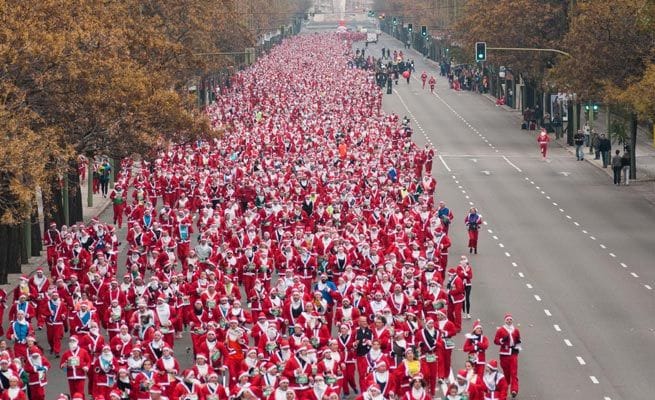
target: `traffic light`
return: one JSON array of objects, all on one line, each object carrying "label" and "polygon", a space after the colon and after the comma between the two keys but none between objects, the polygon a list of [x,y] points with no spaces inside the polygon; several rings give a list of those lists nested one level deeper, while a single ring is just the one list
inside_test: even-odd
[{"label": "traffic light", "polygon": [[475,46],[476,52],[476,60],[477,62],[486,61],[487,53],[486,42],[476,42]]},{"label": "traffic light", "polygon": [[590,104],[588,103],[586,104],[585,105],[585,110],[587,113],[590,109]]},{"label": "traffic light", "polygon": [[421,25],[421,33],[422,37],[427,37],[427,28],[424,24],[422,27]]},{"label": "traffic light", "polygon": [[413,30],[413,24],[409,23],[408,26],[408,31],[411,33]]},{"label": "traffic light", "polygon": [[395,17],[393,17],[393,25],[397,25],[398,23],[397,18]]}]

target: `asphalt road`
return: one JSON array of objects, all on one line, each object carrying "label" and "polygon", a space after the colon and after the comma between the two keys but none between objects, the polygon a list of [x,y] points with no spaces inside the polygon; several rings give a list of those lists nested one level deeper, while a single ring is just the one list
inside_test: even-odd
[{"label": "asphalt road", "polygon": [[[552,144],[547,162],[540,158],[534,132],[521,131],[516,114],[502,110],[480,94],[450,91],[446,78],[439,77],[435,96],[428,89],[422,90],[419,76],[424,70],[437,77],[439,70],[431,61],[425,62],[418,52],[402,50],[416,62],[416,72],[409,85],[402,78],[392,95],[384,95],[384,110],[412,118],[414,138],[419,145],[433,144],[437,149],[433,172],[438,182],[436,200],[445,200],[456,215],[451,235],[454,244],[451,253],[452,261],[467,251],[467,238],[463,220],[470,205],[475,205],[488,223],[480,235],[480,254],[470,257],[474,268],[473,319],[481,318],[487,335],[492,338],[506,311],[512,313],[521,330],[524,344],[519,363],[520,399],[651,399],[655,380],[655,370],[652,366],[655,340],[655,282],[653,225],[655,221],[654,207],[641,186],[615,187],[607,173],[585,162],[579,162],[565,149]],[[384,35],[377,44],[368,46],[367,53],[378,57],[381,48],[402,49],[401,42]],[[465,357],[454,354],[454,367],[462,367]],[[492,345],[487,358],[497,357],[497,347]]]},{"label": "asphalt road", "polygon": [[[487,335],[492,337],[505,312],[512,312],[523,336],[524,350],[519,362],[522,399],[623,399],[628,400],[651,399],[655,373],[652,367],[655,339],[655,272],[651,259],[655,252],[652,226],[655,221],[653,207],[639,187],[614,187],[606,173],[584,162],[579,162],[563,148],[550,148],[549,163],[540,160],[534,135],[519,130],[515,116],[498,108],[480,95],[448,90],[446,78],[438,78],[436,97],[421,89],[419,80],[413,78],[409,86],[403,81],[384,100],[384,110],[412,117],[415,140],[421,145],[433,143],[444,161],[435,159],[433,172],[438,181],[437,197],[446,201],[455,214],[451,260],[466,252],[466,235],[463,220],[471,201],[478,208],[487,222],[481,234],[480,253],[471,257],[474,269],[473,318],[481,318]],[[66,380],[55,359],[50,359],[55,365],[48,374],[47,399],[55,399],[57,394],[68,391]],[[175,352],[183,369],[193,363],[184,350],[191,344],[186,333],[175,345]],[[378,56],[380,47],[401,48],[401,43],[384,35],[377,45],[369,45],[369,53]],[[424,63],[418,53],[409,51],[416,62],[418,76],[423,70],[439,75],[433,65]],[[454,368],[462,367],[465,357],[462,352],[453,354]],[[125,253],[123,245],[119,259],[120,273],[124,271]],[[44,332],[37,332],[37,337],[47,350]],[[492,345],[487,358],[497,357],[497,348]],[[112,216],[109,209],[101,218],[107,222]],[[464,321],[465,331],[470,328],[472,321]],[[125,228],[118,237],[125,238]]]}]

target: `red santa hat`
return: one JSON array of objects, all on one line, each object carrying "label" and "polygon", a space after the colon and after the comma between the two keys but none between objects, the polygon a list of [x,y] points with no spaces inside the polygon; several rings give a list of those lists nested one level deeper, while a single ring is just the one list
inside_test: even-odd
[{"label": "red santa hat", "polygon": [[457,272],[455,268],[450,268],[448,271],[449,274],[452,275],[456,275]]},{"label": "red santa hat", "polygon": [[473,326],[472,330],[474,331],[478,328],[482,328],[482,327],[481,323],[479,319],[476,319],[473,324]]},{"label": "red santa hat", "polygon": [[110,399],[114,398],[119,399],[123,398],[122,397],[122,394],[120,390],[116,389],[115,389],[111,391],[109,395]]},{"label": "red santa hat", "polygon": [[84,400],[84,396],[83,395],[79,393],[76,393],[72,395],[71,400]]},{"label": "red santa hat", "polygon": [[486,366],[490,369],[495,371],[496,370],[498,369],[498,364],[497,360],[494,359],[487,362]]},{"label": "red santa hat", "polygon": [[193,370],[191,369],[186,369],[183,374],[183,377],[186,379],[191,379],[195,377],[195,374]]},{"label": "red santa hat", "polygon": [[504,316],[504,321],[508,320],[506,319],[511,319],[513,320],[512,314],[508,313],[507,312]]},{"label": "red santa hat", "polygon": [[467,378],[467,371],[464,369],[460,369],[457,374],[457,379],[461,379],[466,380]]},{"label": "red santa hat", "polygon": [[288,383],[289,383],[289,379],[286,377],[281,377],[280,382],[281,383],[285,382]]},{"label": "red santa hat", "polygon": [[160,385],[156,384],[154,384],[154,385],[150,387],[149,391],[150,393],[154,393],[161,394],[162,393],[162,389]]}]

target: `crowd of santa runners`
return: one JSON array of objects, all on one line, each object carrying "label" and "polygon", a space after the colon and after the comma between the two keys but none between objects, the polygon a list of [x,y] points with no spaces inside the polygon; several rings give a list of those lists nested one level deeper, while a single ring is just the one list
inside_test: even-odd
[{"label": "crowd of santa runners", "polygon": [[[47,266],[21,282],[6,298],[9,323],[0,346],[0,389],[4,400],[44,400],[49,369],[64,368],[70,392],[60,398],[105,400],[340,399],[355,396],[359,399],[501,399],[518,392],[517,361],[521,338],[508,313],[502,325],[488,337],[480,321],[471,318],[472,256],[450,257],[449,230],[469,231],[469,253],[477,253],[477,232],[483,220],[476,210],[444,204],[431,171],[435,149],[420,148],[407,137],[399,117],[381,111],[381,93],[373,72],[349,67],[352,43],[347,34],[303,35],[285,41],[247,70],[235,75],[231,89],[219,96],[209,111],[213,125],[226,131],[221,139],[174,146],[160,153],[156,159],[134,163],[124,159],[111,192],[115,220],[46,228]],[[190,335],[193,365],[182,369],[180,339]],[[47,338],[36,343],[34,330],[45,330]],[[119,238],[116,231],[125,225],[127,235]],[[127,262],[118,253],[125,246]]]}]

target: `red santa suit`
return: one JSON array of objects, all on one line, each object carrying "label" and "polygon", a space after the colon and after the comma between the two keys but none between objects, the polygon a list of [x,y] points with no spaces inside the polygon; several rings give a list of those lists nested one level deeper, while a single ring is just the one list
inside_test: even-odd
[{"label": "red santa suit", "polygon": [[[87,351],[79,346],[74,349],[70,349],[63,353],[60,364],[60,368],[65,368],[69,387],[69,393],[84,393],[84,384],[86,380],[86,375],[91,366],[91,359]],[[69,339],[77,344],[79,340],[74,336]]]},{"label": "red santa suit", "polygon": [[488,364],[491,370],[491,371],[485,373],[481,378],[480,386],[483,390],[484,394],[484,400],[506,400],[507,396],[508,385],[505,377],[501,371],[498,371],[498,366],[496,360],[491,360]]},{"label": "red santa suit", "polygon": [[118,364],[110,350],[109,346],[104,346],[102,351],[107,351],[108,354],[101,353],[92,364],[94,379],[94,386],[92,391],[93,397],[104,396],[107,400],[109,397],[109,393],[115,384],[118,371]]},{"label": "red santa suit", "polygon": [[[203,391],[202,384],[193,378],[193,373],[191,370],[187,370],[184,375],[185,380],[178,383],[174,388],[171,396],[171,400],[183,400],[186,398],[193,399],[202,400],[202,395]],[[191,379],[190,383],[187,379]]]},{"label": "red santa suit", "polygon": [[110,194],[110,198],[112,202],[113,206],[113,222],[120,230],[122,227],[123,219],[123,215],[125,211],[126,201],[127,200],[125,191],[123,190],[121,185],[115,185],[115,187]]},{"label": "red santa suit", "polygon": [[[512,324],[505,324],[497,329],[495,337],[494,343],[499,346],[500,365],[501,365],[505,379],[510,387],[511,392],[518,393],[519,389],[518,370],[518,356],[521,349],[521,338],[519,329]],[[507,314],[505,320],[511,319],[511,315]]]},{"label": "red santa suit", "polygon": [[205,384],[201,394],[201,398],[207,400],[228,400],[229,398],[228,394],[224,386],[214,382],[210,382]]},{"label": "red santa suit", "polygon": [[10,388],[4,391],[0,397],[1,400],[28,400],[27,396],[23,389],[18,386],[14,388]]},{"label": "red santa suit", "polygon": [[486,363],[486,351],[489,345],[489,339],[483,334],[478,335],[474,332],[478,327],[482,328],[479,320],[476,320],[473,326],[473,332],[466,334],[466,338],[463,347],[463,351],[469,353],[469,359],[474,363],[475,371],[478,376],[482,376],[484,372],[484,367]]},{"label": "red santa suit", "polygon": [[439,376],[439,367],[438,358],[444,346],[443,341],[440,336],[440,331],[429,322],[434,320],[429,320],[425,327],[424,327],[417,332],[416,339],[416,343],[422,350],[421,360],[422,364],[425,364],[424,372],[428,393],[433,396],[436,390],[437,377]]},{"label": "red santa suit", "polygon": [[61,351],[61,342],[65,331],[68,327],[68,312],[67,307],[64,302],[60,300],[57,294],[57,300],[51,299],[46,301],[44,313],[46,320],[46,331],[48,344],[53,353],[58,356]]},{"label": "red santa suit", "polygon": [[28,350],[28,356],[23,365],[26,373],[28,374],[28,382],[30,393],[30,400],[45,400],[45,387],[48,383],[46,374],[51,366],[50,362],[46,359],[39,348],[33,345],[32,348]]},{"label": "red santa suit", "polygon": [[449,276],[446,285],[449,288],[448,293],[448,304],[447,315],[449,320],[452,321],[455,327],[456,333],[461,332],[462,318],[462,308],[465,297],[465,287],[462,279],[457,273],[455,269],[451,268],[449,271]]},{"label": "red santa suit", "polygon": [[454,324],[449,320],[443,317],[443,313],[439,312],[441,318],[438,319],[436,326],[439,331],[443,345],[438,349],[439,363],[439,378],[444,379],[448,378],[450,372],[451,366],[452,350],[456,347],[453,339],[457,332]]},{"label": "red santa suit", "polygon": [[175,326],[177,316],[175,308],[171,307],[170,305],[162,302],[167,300],[165,296],[160,294],[158,298],[158,304],[154,307],[155,322],[162,334],[164,340],[171,348],[174,346]]}]

